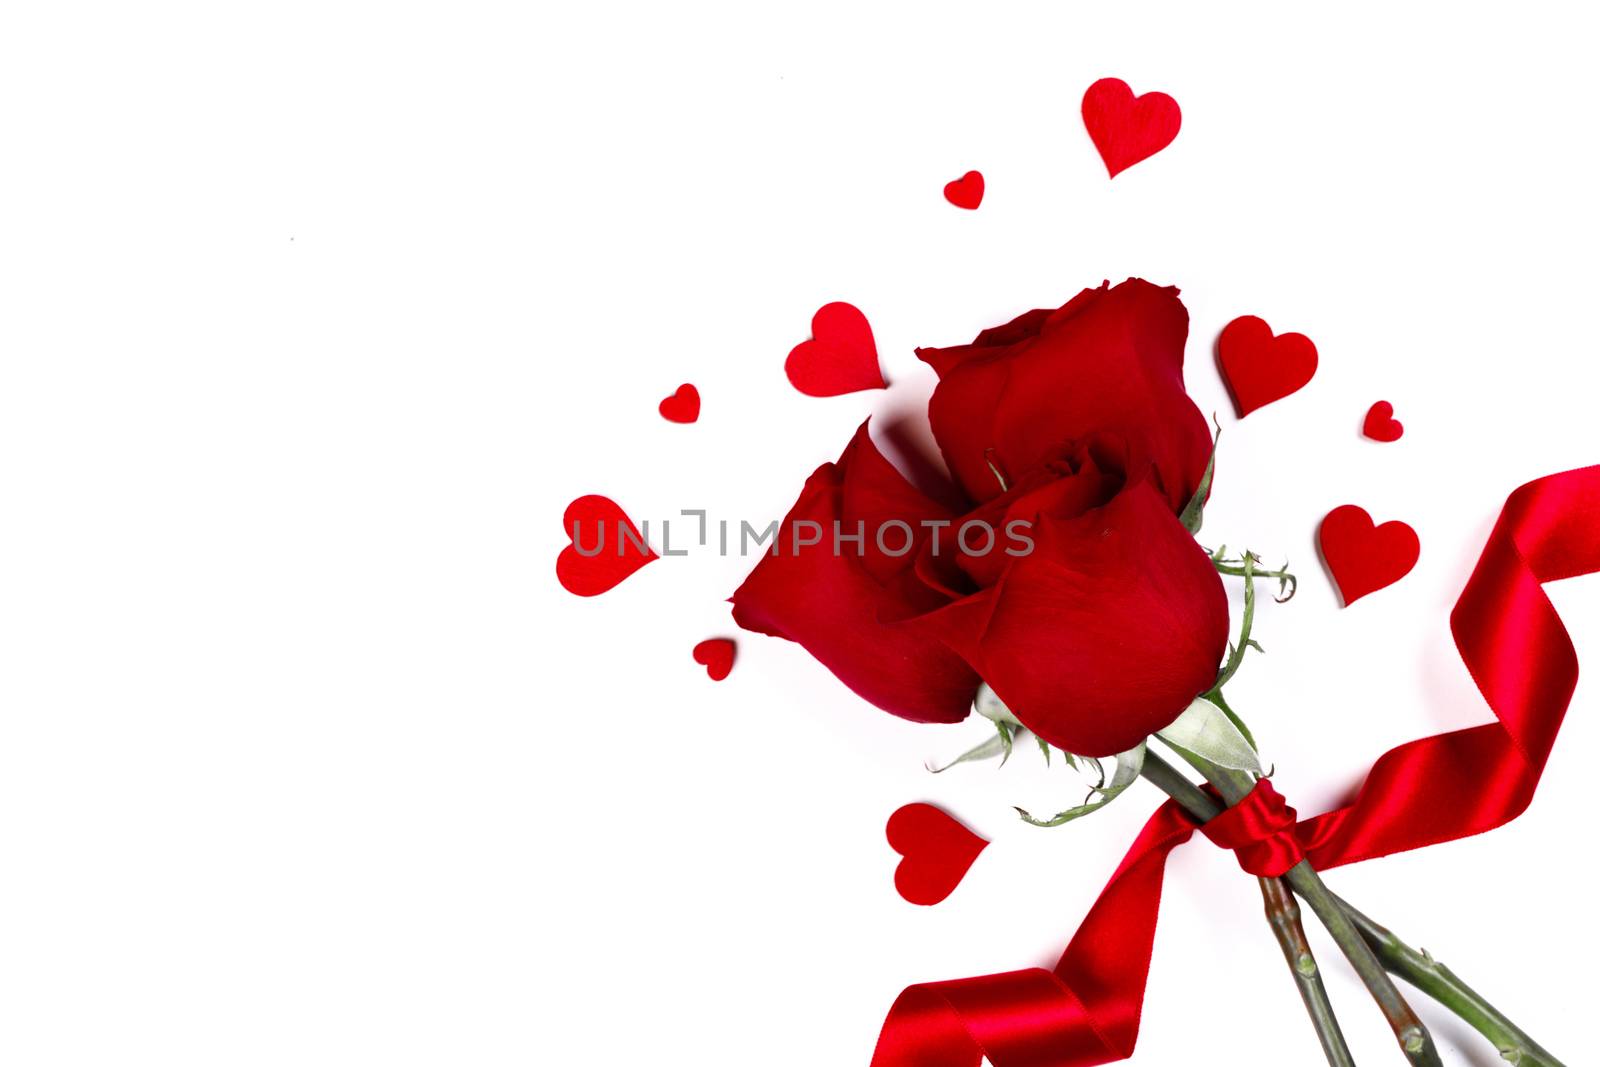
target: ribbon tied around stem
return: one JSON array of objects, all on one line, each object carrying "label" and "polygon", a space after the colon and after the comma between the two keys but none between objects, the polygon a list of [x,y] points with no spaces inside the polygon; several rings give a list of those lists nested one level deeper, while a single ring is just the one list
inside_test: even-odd
[{"label": "ribbon tied around stem", "polygon": [[[1511,493],[1449,621],[1458,651],[1492,712],[1495,721],[1407,742],[1377,759],[1352,803],[1302,822],[1264,778],[1242,803],[1200,829],[1211,840],[1234,851],[1245,871],[1262,876],[1279,876],[1304,858],[1321,870],[1487,832],[1519,816],[1531,802],[1577,682],[1576,651],[1542,584],[1600,571],[1600,465],[1536,479]],[[985,1056],[994,1067],[1093,1067],[1132,1056],[1138,1033],[1167,856],[1191,837],[1196,825],[1169,800],[1148,820],[1054,967],[909,986],[896,1000],[882,1028],[871,1067],[977,1067]]]},{"label": "ribbon tied around stem", "polygon": [[[1246,872],[1259,877],[1279,878],[1307,856],[1294,832],[1297,824],[1295,810],[1289,806],[1267,778],[1260,778],[1243,801],[1198,827],[1205,836],[1220,847],[1233,851],[1240,865]],[[1206,787],[1215,796],[1216,790]]]}]

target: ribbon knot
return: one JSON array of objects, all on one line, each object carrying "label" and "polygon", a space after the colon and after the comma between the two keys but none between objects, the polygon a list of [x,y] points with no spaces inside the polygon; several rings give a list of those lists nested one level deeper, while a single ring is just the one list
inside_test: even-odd
[{"label": "ribbon knot", "polygon": [[[1280,876],[1303,858],[1322,870],[1482,833],[1512,820],[1526,808],[1535,792],[1576,685],[1578,664],[1570,638],[1542,588],[1543,583],[1600,571],[1600,465],[1531,481],[1512,494],[1450,619],[1457,647],[1497,721],[1408,742],[1380,756],[1352,802],[1296,826],[1295,814],[1264,779],[1242,803],[1200,827],[1212,841],[1235,852],[1246,871],[1261,876]],[[996,1067],[1096,1067],[1134,1054],[1168,855],[1191,837],[1196,825],[1170,800],[1149,819],[1054,968],[910,986],[898,998],[881,1032],[872,1067],[978,1067],[985,1057]]]},{"label": "ribbon knot", "polygon": [[1294,832],[1297,823],[1296,814],[1266,778],[1262,778],[1242,801],[1200,826],[1201,832],[1214,843],[1234,852],[1243,870],[1259,877],[1280,877],[1306,857],[1305,853]]}]

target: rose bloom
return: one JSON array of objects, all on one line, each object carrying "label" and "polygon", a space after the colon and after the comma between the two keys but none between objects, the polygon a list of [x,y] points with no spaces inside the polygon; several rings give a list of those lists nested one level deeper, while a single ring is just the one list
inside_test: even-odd
[{"label": "rose bloom", "polygon": [[956,722],[968,715],[981,680],[1038,736],[1068,752],[1098,757],[1128,750],[1169,723],[1214,682],[1228,639],[1228,605],[1220,577],[1178,516],[1198,490],[1213,449],[1205,419],[1185,392],[1181,368],[1189,318],[1175,290],[1132,279],[1083,292],[1057,310],[1033,310],[958,347],[917,351],[940,376],[928,408],[933,433],[966,508],[954,511],[912,486],[874,446],[863,424],[840,457],[813,472],[766,554],[732,597],[735,619],[743,628],[796,641],[858,694],[886,711],[919,722]]}]

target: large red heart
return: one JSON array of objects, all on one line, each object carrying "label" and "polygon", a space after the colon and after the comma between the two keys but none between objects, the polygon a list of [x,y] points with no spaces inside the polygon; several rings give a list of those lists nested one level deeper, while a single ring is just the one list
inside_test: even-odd
[{"label": "large red heart", "polygon": [[685,382],[673,394],[662,400],[658,406],[659,413],[669,421],[686,424],[695,422],[699,415],[701,403],[699,393],[694,385]]},{"label": "large red heart", "polygon": [[1363,433],[1371,439],[1382,442],[1392,442],[1397,440],[1403,435],[1404,429],[1403,424],[1393,418],[1393,405],[1387,401],[1378,401],[1369,410],[1363,423]]},{"label": "large red heart", "polygon": [[1136,97],[1127,83],[1115,78],[1103,78],[1092,84],[1085,93],[1082,102],[1082,115],[1087,131],[1102,157],[1111,177],[1160,151],[1175,139],[1181,127],[1181,113],[1176,101],[1166,93],[1152,92]]},{"label": "large red heart", "polygon": [[1366,595],[1392,584],[1407,575],[1419,560],[1420,548],[1418,536],[1410,526],[1400,521],[1392,521],[1376,526],[1368,513],[1355,504],[1337,507],[1325,517],[1319,528],[1319,540],[1322,553],[1346,606]]},{"label": "large red heart", "polygon": [[563,587],[577,596],[594,596],[613,588],[644,565],[658,558],[620,507],[607,497],[590,494],[571,501],[563,516],[564,527],[572,543],[561,551],[556,562],[557,577]]},{"label": "large red heart", "polygon": [[926,803],[913,803],[899,808],[887,821],[886,834],[890,846],[904,857],[896,869],[895,884],[900,895],[911,904],[936,905],[950,895],[989,842],[973,833],[942,810]]},{"label": "large red heart", "polygon": [[857,308],[845,302],[834,302],[823,306],[813,315],[812,326],[813,339],[799,344],[790,352],[785,365],[786,374],[793,385],[804,394],[818,397],[833,396],[861,390],[887,387],[878,365],[875,342],[868,320]]},{"label": "large red heart", "polygon": [[711,638],[698,643],[693,650],[692,655],[695,662],[704,665],[710,680],[721,681],[730,674],[736,654],[736,645],[733,640],[725,638]]},{"label": "large red heart", "polygon": [[974,210],[980,206],[984,195],[985,187],[983,175],[977,171],[969,171],[961,178],[947,183],[944,187],[944,195],[948,202],[960,208]]},{"label": "large red heart", "polygon": [[1222,371],[1242,417],[1257,409],[1291,394],[1306,385],[1314,376],[1318,362],[1317,350],[1310,339],[1296,332],[1275,336],[1267,322],[1255,316],[1242,316],[1227,324],[1218,339],[1218,356]]}]

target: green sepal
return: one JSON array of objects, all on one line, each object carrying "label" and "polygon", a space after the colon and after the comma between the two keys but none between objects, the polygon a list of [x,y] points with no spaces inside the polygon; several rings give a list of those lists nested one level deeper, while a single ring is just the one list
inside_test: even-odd
[{"label": "green sepal", "polygon": [[1259,753],[1259,748],[1250,729],[1241,717],[1228,705],[1220,689],[1216,689],[1205,695],[1206,699],[1216,704],[1245,738],[1251,749]]},{"label": "green sepal", "polygon": [[1198,756],[1219,766],[1261,775],[1262,768],[1254,745],[1235,716],[1210,699],[1197,698],[1174,722],[1157,734],[1161,740],[1184,752]]},{"label": "green sepal", "polygon": [[941,773],[961,763],[981,761],[1001,757],[1001,767],[1010,756],[1014,742],[1016,728],[1002,722],[996,722],[996,734],[963,753],[945,765],[936,767],[930,765],[927,770],[936,774]]},{"label": "green sepal", "polygon": [[1203,509],[1209,493],[1214,474],[1217,446],[1220,440],[1220,426],[1213,415],[1213,421],[1216,428],[1211,454],[1199,485],[1180,515],[1180,520],[1185,528],[1192,534],[1198,534],[1203,524]]},{"label": "green sepal", "polygon": [[1098,795],[1095,799],[1061,812],[1049,819],[1038,819],[1020,807],[1015,808],[1021,818],[1031,825],[1042,827],[1060,826],[1097,811],[1113,801],[1138,778],[1144,762],[1145,744],[1141,744],[1135,748],[1116,756],[1117,765],[1110,782],[1106,782],[1102,773],[1100,784],[1094,787],[1091,792]]}]

